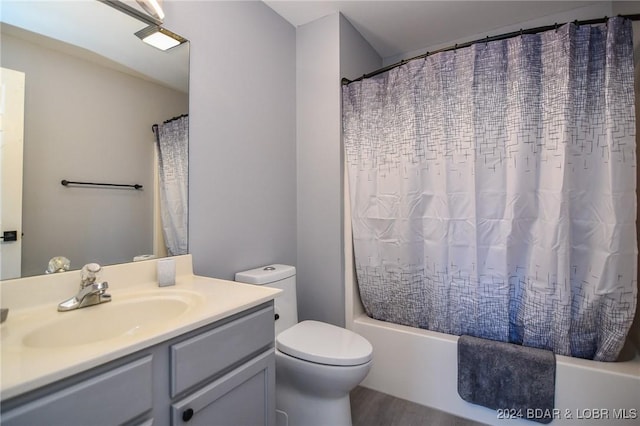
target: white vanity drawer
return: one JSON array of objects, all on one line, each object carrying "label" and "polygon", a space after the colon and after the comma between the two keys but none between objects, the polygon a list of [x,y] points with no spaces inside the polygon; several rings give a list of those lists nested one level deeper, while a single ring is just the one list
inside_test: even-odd
[{"label": "white vanity drawer", "polygon": [[2,414],[2,426],[24,425],[29,426],[37,425],[60,426],[109,425],[122,424],[152,409],[152,355],[140,359],[116,368],[108,372],[70,386],[46,396],[27,403]]},{"label": "white vanity drawer", "polygon": [[251,355],[273,345],[274,339],[274,313],[273,306],[269,306],[180,343],[171,346],[171,398],[176,395],[234,365]]}]

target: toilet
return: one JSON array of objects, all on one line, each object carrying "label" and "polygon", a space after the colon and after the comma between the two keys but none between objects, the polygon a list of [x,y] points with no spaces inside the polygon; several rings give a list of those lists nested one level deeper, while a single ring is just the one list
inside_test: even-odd
[{"label": "toilet", "polygon": [[348,426],[352,425],[349,394],[368,374],[372,361],[372,346],[365,338],[349,330],[322,322],[309,320],[298,322],[296,294],[296,271],[294,266],[276,264],[236,273],[235,281],[257,285],[263,285],[284,290],[275,300],[275,318],[276,394],[277,426]]}]

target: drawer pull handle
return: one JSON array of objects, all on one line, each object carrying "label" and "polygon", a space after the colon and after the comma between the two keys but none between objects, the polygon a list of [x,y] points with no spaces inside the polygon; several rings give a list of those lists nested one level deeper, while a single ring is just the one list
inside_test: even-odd
[{"label": "drawer pull handle", "polygon": [[194,414],[194,410],[191,408],[189,408],[182,412],[182,419],[184,422],[188,422],[193,416]]},{"label": "drawer pull handle", "polygon": [[280,317],[280,315],[276,313],[274,317],[275,317],[275,320],[278,320]]}]

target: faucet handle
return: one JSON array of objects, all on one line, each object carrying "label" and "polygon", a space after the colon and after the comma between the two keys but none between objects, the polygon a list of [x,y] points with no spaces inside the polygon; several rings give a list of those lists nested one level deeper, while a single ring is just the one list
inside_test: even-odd
[{"label": "faucet handle", "polygon": [[70,260],[63,256],[57,256],[50,259],[48,263],[47,269],[45,271],[46,274],[50,274],[54,273],[65,272],[70,269]]},{"label": "faucet handle", "polygon": [[99,264],[95,263],[90,263],[85,265],[84,265],[81,271],[81,282],[82,280],[81,286],[84,287],[88,285],[93,284],[98,278],[102,268]]}]

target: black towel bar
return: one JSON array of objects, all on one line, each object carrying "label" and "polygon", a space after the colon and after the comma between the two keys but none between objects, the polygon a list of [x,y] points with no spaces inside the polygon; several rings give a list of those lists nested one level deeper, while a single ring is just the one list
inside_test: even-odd
[{"label": "black towel bar", "polygon": [[138,190],[143,188],[143,185],[137,184],[123,184],[101,183],[86,182],[74,181],[62,180],[61,183],[63,186],[74,185],[79,185],[100,186],[113,187],[128,188],[132,188]]}]

